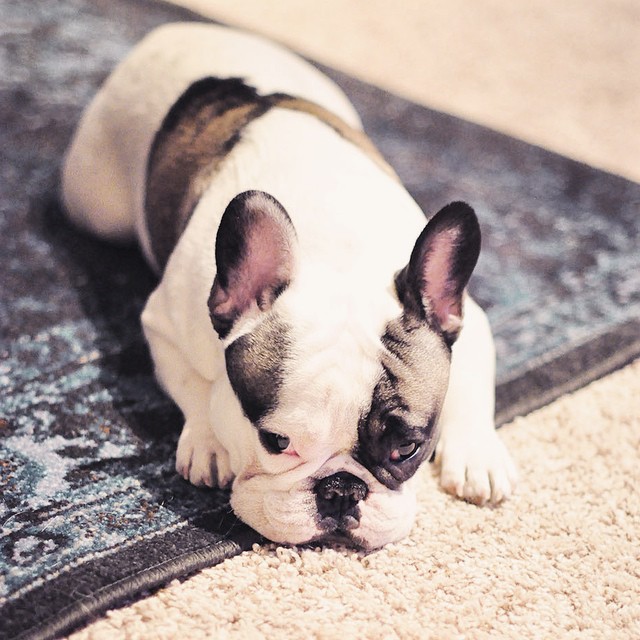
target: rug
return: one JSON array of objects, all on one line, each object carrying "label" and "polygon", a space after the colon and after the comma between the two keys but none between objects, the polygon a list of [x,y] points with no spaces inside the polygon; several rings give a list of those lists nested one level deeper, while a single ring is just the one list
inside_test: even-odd
[{"label": "rug", "polygon": [[[175,476],[172,463],[181,415],[156,387],[138,321],[139,312],[155,281],[135,249],[114,248],[82,235],[66,225],[56,200],[58,162],[81,111],[109,70],[142,35],[161,22],[192,17],[188,12],[143,0],[65,0],[55,3],[2,0],[3,32],[0,62],[1,228],[5,246],[1,254],[0,343],[0,435],[1,537],[0,546],[0,636],[5,637],[53,637],[130,598],[249,548],[260,538],[232,517],[226,493],[194,489]],[[639,351],[640,300],[638,242],[639,186],[455,118],[420,107],[331,70],[325,70],[343,86],[363,116],[365,127],[427,212],[452,199],[468,199],[479,213],[485,238],[482,256],[471,292],[486,306],[495,330],[499,356],[498,419],[502,423],[631,360]]]}]

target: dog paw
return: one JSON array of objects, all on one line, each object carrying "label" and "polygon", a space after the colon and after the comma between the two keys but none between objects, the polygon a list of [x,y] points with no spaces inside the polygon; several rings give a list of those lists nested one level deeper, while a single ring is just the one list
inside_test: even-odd
[{"label": "dog paw", "polygon": [[478,505],[497,504],[510,496],[514,490],[518,479],[517,471],[509,453],[497,433],[493,430],[480,436],[470,437],[441,438],[436,450],[436,463],[440,473],[440,484],[445,491],[460,498]]},{"label": "dog paw", "polygon": [[224,488],[232,479],[228,454],[213,435],[213,430],[209,425],[193,424],[187,422],[184,426],[178,444],[176,458],[176,471],[186,480],[197,486],[219,487]]}]

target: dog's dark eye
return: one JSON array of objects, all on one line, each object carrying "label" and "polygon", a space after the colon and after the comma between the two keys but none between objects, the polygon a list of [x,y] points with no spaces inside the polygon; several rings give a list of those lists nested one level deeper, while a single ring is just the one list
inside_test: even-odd
[{"label": "dog's dark eye", "polygon": [[390,460],[394,463],[403,462],[413,457],[417,453],[420,448],[419,444],[415,442],[409,442],[402,444],[393,450],[390,455]]},{"label": "dog's dark eye", "polygon": [[286,436],[271,432],[260,430],[259,435],[260,439],[264,447],[271,453],[277,454],[285,451],[289,447],[290,439]]}]

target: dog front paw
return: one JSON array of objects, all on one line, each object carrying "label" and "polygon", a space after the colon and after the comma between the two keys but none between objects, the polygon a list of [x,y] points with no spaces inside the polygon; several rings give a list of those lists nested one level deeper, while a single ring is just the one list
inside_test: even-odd
[{"label": "dog front paw", "polygon": [[187,422],[184,426],[178,444],[176,456],[176,471],[186,480],[197,486],[219,487],[224,488],[232,479],[228,453],[220,444],[213,434],[212,428],[207,424],[194,424]]},{"label": "dog front paw", "polygon": [[436,449],[436,463],[440,473],[440,483],[445,491],[460,498],[478,505],[497,504],[510,496],[514,490],[518,479],[517,471],[509,453],[496,432],[493,430],[480,436],[470,437],[466,436],[442,437]]}]

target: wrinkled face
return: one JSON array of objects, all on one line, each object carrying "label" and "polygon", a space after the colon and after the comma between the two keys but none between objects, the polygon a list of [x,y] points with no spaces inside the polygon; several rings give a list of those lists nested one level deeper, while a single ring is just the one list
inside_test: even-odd
[{"label": "wrinkled face", "polygon": [[272,541],[295,544],[326,539],[341,539],[370,550],[405,536],[413,524],[416,505],[413,477],[423,461],[430,457],[437,440],[437,420],[447,386],[450,352],[442,338],[423,324],[402,313],[383,324],[382,334],[358,333],[356,321],[343,318],[313,329],[313,317],[291,319],[274,309],[253,330],[232,341],[225,350],[229,381],[246,417],[243,439],[246,445],[242,467],[233,485],[232,506],[239,517]]},{"label": "wrinkled face", "polygon": [[438,417],[447,388],[451,346],[461,328],[463,292],[478,256],[481,238],[475,213],[464,202],[447,205],[428,222],[416,242],[406,267],[379,282],[371,270],[353,275],[331,272],[327,263],[300,260],[296,233],[289,215],[278,201],[265,192],[251,191],[237,195],[224,211],[216,239],[216,273],[208,303],[213,327],[224,344],[227,376],[212,403],[212,422],[222,445],[228,450],[234,477],[231,505],[239,517],[270,540],[295,544],[337,538],[371,549],[406,536],[413,522],[415,510],[415,474],[421,463],[430,456],[436,446]]}]

